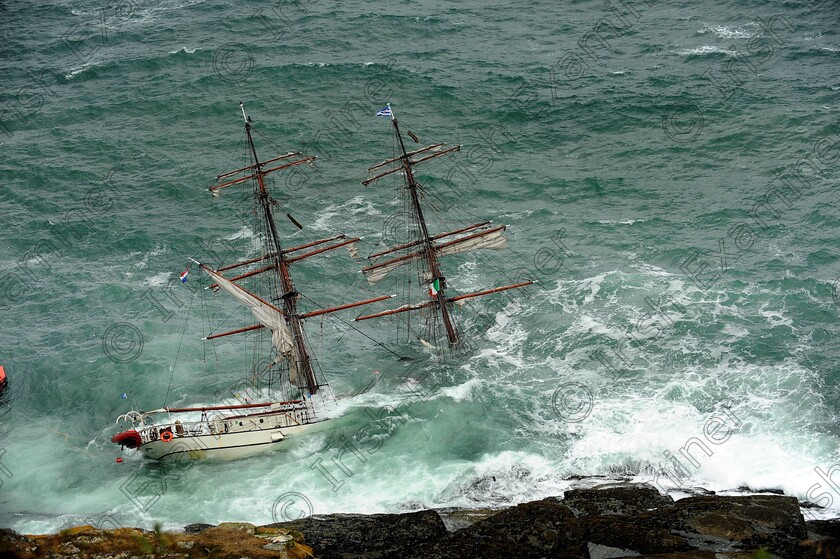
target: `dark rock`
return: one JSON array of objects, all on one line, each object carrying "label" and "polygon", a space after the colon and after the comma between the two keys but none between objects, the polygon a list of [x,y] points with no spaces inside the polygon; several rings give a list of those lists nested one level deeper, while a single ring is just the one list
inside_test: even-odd
[{"label": "dark rock", "polygon": [[798,545],[807,535],[805,523],[795,498],[770,495],[752,495],[746,496],[712,497],[691,497],[677,501],[674,506],[657,511],[653,514],[656,525],[665,526],[683,536],[695,547],[702,550],[734,551],[767,548],[770,552],[785,557],[795,557],[802,552]]},{"label": "dark rock", "polygon": [[675,501],[669,496],[660,494],[656,488],[647,484],[610,484],[587,489],[570,490],[565,493],[563,502],[573,510],[580,520],[588,541],[595,545],[611,548],[627,549],[644,554],[684,551],[695,549],[685,538],[671,533],[667,526],[660,522],[649,520],[649,511],[673,506]]},{"label": "dark rock", "polygon": [[587,544],[581,527],[571,510],[556,499],[550,498],[516,506],[497,513],[466,528],[453,533],[426,547],[415,549],[409,557],[416,559],[460,559],[471,558],[494,559],[529,559],[534,558],[581,559],[589,557]]},{"label": "dark rock", "polygon": [[840,540],[834,539],[828,539],[817,541],[807,541],[802,544],[803,553],[802,557],[805,559],[840,559]]},{"label": "dark rock", "polygon": [[[804,522],[795,498],[772,495],[727,496],[694,496],[674,502],[650,486],[621,484],[567,492],[565,499],[548,498],[497,511],[447,509],[450,525],[468,525],[450,534],[438,512],[428,510],[402,514],[362,515],[329,515],[258,527],[246,523],[196,524],[185,527],[185,533],[174,534],[125,528],[103,531],[84,525],[46,536],[22,536],[10,530],[0,530],[0,557],[19,557],[28,559],[125,558],[152,554],[173,559],[197,559],[201,558],[302,559],[316,557],[323,559],[526,559],[549,558],[574,559],[614,559],[632,557],[659,559],[744,559],[764,557],[783,558],[840,559],[840,520]],[[812,541],[802,542],[808,534]]]},{"label": "dark rock", "polygon": [[407,552],[427,542],[438,540],[447,534],[446,527],[438,514],[430,510],[400,514],[352,515],[337,514],[311,517],[295,521],[271,524],[270,527],[280,527],[303,533],[306,545],[312,547],[316,557],[320,559],[348,559],[352,558],[379,559],[401,558],[406,556]]},{"label": "dark rock", "polygon": [[779,495],[784,495],[784,490],[776,488],[754,489],[747,486],[741,485],[743,486],[739,486],[737,490],[742,492],[759,493],[769,493]]},{"label": "dark rock", "polygon": [[435,509],[440,516],[448,531],[453,532],[465,528],[498,512],[498,509],[475,509],[449,508],[447,509]]},{"label": "dark rock", "polygon": [[[760,555],[756,555],[756,551],[716,553],[718,552],[694,550],[694,551],[680,552],[648,555],[644,555],[644,559],[762,559],[768,556]],[[590,559],[602,559],[594,555]]]},{"label": "dark rock", "polygon": [[588,480],[599,479],[609,479],[604,475],[593,475],[591,476],[574,474],[564,478],[564,479],[574,481]]},{"label": "dark rock", "polygon": [[672,532],[666,525],[661,525],[653,514],[643,514],[630,517],[611,515],[584,518],[580,519],[587,540],[598,545],[629,549],[637,553],[650,554],[697,550],[695,546],[691,545],[687,539]]},{"label": "dark rock", "polygon": [[638,557],[642,554],[631,550],[601,545],[588,542],[588,548],[590,559],[622,559],[632,557]]},{"label": "dark rock", "polygon": [[802,508],[809,509],[822,509],[823,507],[819,504],[808,501],[800,501],[798,505]]},{"label": "dark rock", "polygon": [[703,495],[707,496],[712,495],[716,495],[716,492],[702,487],[681,487],[679,491],[687,493],[693,496]]},{"label": "dark rock", "polygon": [[577,516],[614,515],[632,515],[642,513],[652,509],[673,505],[674,501],[670,496],[660,494],[658,490],[649,484],[610,484],[587,489],[581,489],[569,490],[564,494],[563,503],[571,508]]},{"label": "dark rock", "polygon": [[809,539],[815,539],[836,538],[840,539],[840,519],[831,519],[827,520],[817,520],[805,522],[809,535]]},{"label": "dark rock", "polygon": [[214,527],[215,525],[198,523],[193,523],[195,524],[190,524],[184,527],[184,532],[188,534],[196,534],[200,533],[206,529]]}]

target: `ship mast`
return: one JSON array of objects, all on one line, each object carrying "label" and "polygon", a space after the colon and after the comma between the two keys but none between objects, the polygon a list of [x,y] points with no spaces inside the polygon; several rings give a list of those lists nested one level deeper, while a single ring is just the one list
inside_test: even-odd
[{"label": "ship mast", "polygon": [[[207,340],[220,338],[266,328],[272,330],[272,342],[278,353],[278,360],[282,357],[290,365],[290,382],[302,390],[306,388],[311,396],[316,394],[322,385],[318,382],[304,336],[303,323],[305,319],[390,299],[390,294],[352,303],[300,313],[298,309],[298,295],[289,268],[297,262],[344,247],[353,257],[357,256],[356,244],[361,238],[339,234],[283,250],[271,207],[275,202],[266,186],[265,175],[305,163],[312,164],[315,156],[302,156],[300,152],[291,152],[263,161],[259,160],[252,135],[251,121],[240,102],[252,164],[217,176],[217,183],[208,189],[215,196],[228,187],[254,181],[257,187],[257,199],[266,225],[267,249],[263,255],[220,267],[216,270],[197,262],[216,282],[209,287],[216,289],[221,288],[251,310],[260,323],[206,336]],[[264,273],[278,274],[282,293],[275,293],[273,300],[269,301],[250,291],[236,282]],[[268,263],[232,277],[226,277],[223,272]],[[279,300],[283,300],[282,308],[274,305]],[[267,165],[280,162],[271,168]]]},{"label": "ship mast", "polygon": [[303,374],[309,393],[313,394],[317,393],[319,387],[303,337],[302,320],[297,311],[297,299],[298,293],[295,289],[290,271],[284,255],[271,208],[272,200],[266,187],[262,167],[257,154],[251,132],[250,120],[244,110],[244,105],[240,101],[240,106],[245,123],[245,129],[252,158],[254,162],[254,174],[259,188],[258,199],[268,226],[277,270],[283,290],[280,297],[283,301],[285,312],[284,316],[291,332],[296,351],[298,372]]},{"label": "ship mast", "polygon": [[[453,297],[446,297],[446,281],[439,264],[437,257],[479,249],[499,250],[506,246],[505,225],[497,226],[488,221],[478,223],[452,231],[430,235],[419,199],[419,186],[412,172],[415,165],[459,151],[460,145],[444,148],[445,144],[438,143],[407,152],[393,109],[388,104],[386,109],[376,112],[377,116],[390,116],[400,147],[401,155],[386,160],[369,168],[368,173],[378,170],[376,175],[361,182],[366,186],[394,173],[403,172],[411,201],[414,217],[421,236],[418,240],[392,247],[369,256],[368,259],[375,261],[381,257],[399,252],[400,256],[390,257],[384,261],[374,263],[362,269],[371,285],[380,281],[392,271],[413,261],[424,260],[429,271],[432,300],[418,303],[406,304],[398,308],[356,317],[356,321],[382,317],[420,309],[436,307],[442,318],[450,348],[459,346],[459,336],[452,319],[448,305],[463,300],[527,286],[534,282],[528,281]],[[416,137],[409,133],[416,142]]]},{"label": "ship mast", "polygon": [[391,118],[402,153],[401,160],[416,220],[421,232],[421,241],[424,247],[425,258],[431,275],[431,282],[439,281],[440,288],[436,294],[437,306],[440,312],[450,346],[456,346],[458,342],[458,336],[450,315],[445,295],[445,278],[441,271],[419,200],[417,190],[418,186],[413,174],[413,163],[405,148],[404,142],[401,136],[397,120],[391,108]]}]

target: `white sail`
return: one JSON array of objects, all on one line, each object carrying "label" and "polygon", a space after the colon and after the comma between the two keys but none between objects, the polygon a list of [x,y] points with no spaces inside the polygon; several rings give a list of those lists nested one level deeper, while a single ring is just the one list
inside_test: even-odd
[{"label": "white sail", "polygon": [[357,243],[355,242],[350,244],[346,245],[346,247],[348,251],[351,258],[358,258],[359,253]]},{"label": "white sail", "polygon": [[410,258],[389,263],[390,264],[385,264],[369,270],[363,270],[370,285],[374,285],[383,279],[392,271],[412,261],[420,258],[423,253],[416,253]]},{"label": "white sail", "polygon": [[[507,247],[507,239],[504,235],[504,228],[498,228],[482,234],[471,235],[466,238],[454,240],[441,247],[435,247],[435,253],[439,256],[443,256],[462,253],[479,249],[488,249],[499,250]],[[370,285],[374,285],[383,279],[392,271],[412,261],[422,258],[423,252],[417,251],[408,255],[380,265],[375,265],[363,270],[366,275]]]},{"label": "white sail", "polygon": [[277,363],[284,359],[289,363],[291,383],[295,386],[299,386],[298,364],[299,360],[296,355],[296,350],[291,333],[282,314],[277,310],[254,296],[233,282],[225,278],[220,274],[205,267],[205,269],[220,287],[245,306],[250,309],[255,318],[264,326],[272,331],[272,342],[278,353]]},{"label": "white sail", "polygon": [[506,248],[508,241],[504,234],[504,229],[490,232],[486,234],[456,242],[448,246],[436,250],[437,256],[443,256],[462,253],[479,249],[485,249],[500,250]]}]

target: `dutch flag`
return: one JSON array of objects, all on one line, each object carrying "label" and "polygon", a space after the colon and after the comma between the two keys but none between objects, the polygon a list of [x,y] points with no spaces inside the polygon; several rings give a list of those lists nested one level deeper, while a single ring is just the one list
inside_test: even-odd
[{"label": "dutch flag", "polygon": [[188,267],[180,276],[180,281],[185,284],[187,282],[188,278]]}]

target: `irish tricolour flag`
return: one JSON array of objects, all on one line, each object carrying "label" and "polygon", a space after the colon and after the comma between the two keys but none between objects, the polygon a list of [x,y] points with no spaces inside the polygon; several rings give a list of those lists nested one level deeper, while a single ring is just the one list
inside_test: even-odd
[{"label": "irish tricolour flag", "polygon": [[437,278],[431,283],[430,284],[429,291],[430,297],[435,298],[436,298],[437,295],[441,288],[440,284],[440,280]]}]

